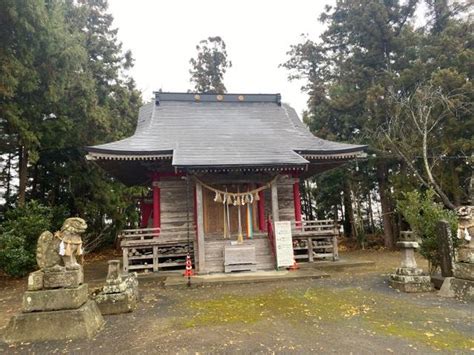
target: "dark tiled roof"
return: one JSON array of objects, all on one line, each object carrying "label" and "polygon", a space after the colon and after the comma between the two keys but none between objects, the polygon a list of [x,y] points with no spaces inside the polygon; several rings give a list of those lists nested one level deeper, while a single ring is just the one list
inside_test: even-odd
[{"label": "dark tiled roof", "polygon": [[156,101],[145,105],[140,109],[136,132],[130,137],[119,141],[85,148],[93,154],[106,154],[114,156],[131,156],[172,154],[172,165],[179,167],[250,166],[293,165],[304,165],[309,162],[299,153],[328,156],[351,152],[356,153],[361,152],[367,147],[328,141],[318,138],[308,131],[298,117],[294,109],[285,104],[280,104],[280,95],[264,95],[228,94],[220,96],[207,94],[157,93]]}]

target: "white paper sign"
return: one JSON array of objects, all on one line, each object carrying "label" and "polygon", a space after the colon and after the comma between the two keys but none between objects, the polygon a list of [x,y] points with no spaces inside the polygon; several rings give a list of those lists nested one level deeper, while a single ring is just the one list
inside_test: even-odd
[{"label": "white paper sign", "polygon": [[293,256],[293,248],[291,226],[291,221],[278,221],[274,222],[275,230],[275,243],[277,263],[277,267],[282,267],[289,266],[293,265],[294,261]]}]

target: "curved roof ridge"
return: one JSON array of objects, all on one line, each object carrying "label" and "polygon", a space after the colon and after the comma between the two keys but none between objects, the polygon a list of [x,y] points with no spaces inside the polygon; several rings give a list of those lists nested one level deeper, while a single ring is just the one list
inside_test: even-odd
[{"label": "curved roof ridge", "polygon": [[296,112],[291,106],[270,100],[270,96],[260,96],[254,100],[265,98],[270,101],[242,101],[237,97],[234,102],[213,101],[203,100],[197,101],[187,95],[176,100],[173,94],[161,101],[151,101],[140,107],[136,131],[132,136],[122,140],[85,148],[89,151],[97,153],[105,152],[122,156],[156,154],[173,151],[173,161],[175,166],[187,166],[260,165],[264,164],[285,165],[303,165],[309,162],[301,155],[328,156],[352,152],[356,154],[365,150],[365,146],[334,142],[322,139],[313,135],[299,118]]}]

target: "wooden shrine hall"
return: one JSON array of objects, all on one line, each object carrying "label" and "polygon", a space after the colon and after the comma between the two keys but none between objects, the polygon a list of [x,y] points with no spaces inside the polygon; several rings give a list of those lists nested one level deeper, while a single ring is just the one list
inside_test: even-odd
[{"label": "wooden shrine hall", "polygon": [[[189,251],[198,274],[242,270],[269,270],[275,268],[275,245],[272,221],[292,221],[294,257],[301,262],[337,258],[337,227],[333,221],[309,221],[302,218],[299,184],[301,180],[335,167],[365,154],[366,146],[339,143],[317,138],[306,128],[292,108],[281,102],[280,94],[208,94],[155,92],[155,101],[140,107],[135,135],[119,141],[87,147],[87,159],[96,163],[114,177],[128,186],[137,185],[149,187],[149,194],[137,201],[141,214],[141,225],[136,228],[124,230],[121,237],[124,259],[124,270],[147,270],[154,271],[184,268],[186,256]],[[240,252],[234,253],[235,245],[241,245]]]}]

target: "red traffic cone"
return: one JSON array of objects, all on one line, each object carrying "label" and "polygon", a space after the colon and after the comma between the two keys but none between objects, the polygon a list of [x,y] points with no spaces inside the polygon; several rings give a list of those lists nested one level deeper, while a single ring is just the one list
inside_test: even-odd
[{"label": "red traffic cone", "polygon": [[294,257],[293,258],[294,262],[293,265],[288,268],[289,271],[295,271],[299,269],[299,266],[296,261]]},{"label": "red traffic cone", "polygon": [[191,258],[189,254],[187,254],[186,259],[186,269],[183,275],[183,276],[187,277],[189,276],[193,276],[194,274],[192,267],[192,263]]}]

